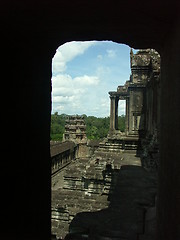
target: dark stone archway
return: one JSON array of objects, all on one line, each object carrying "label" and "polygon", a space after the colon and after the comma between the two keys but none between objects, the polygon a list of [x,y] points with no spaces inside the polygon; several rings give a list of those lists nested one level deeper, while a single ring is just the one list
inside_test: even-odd
[{"label": "dark stone archway", "polygon": [[124,1],[117,3],[110,1],[52,1],[14,1],[8,0],[0,3],[1,19],[1,49],[1,64],[2,68],[1,72],[2,92],[2,121],[1,126],[4,131],[2,135],[2,175],[2,198],[3,202],[1,206],[2,212],[1,217],[3,222],[0,237],[5,239],[50,239],[50,187],[51,183],[50,176],[49,138],[51,99],[51,61],[57,47],[65,42],[73,40],[112,40],[116,42],[123,43],[135,48],[154,48],[160,52],[162,58],[161,125],[161,155],[159,177],[158,212],[158,239],[180,239],[179,229],[180,217],[180,194],[179,163],[180,155],[179,151],[180,117],[179,109],[180,97],[179,91],[180,61],[180,31],[178,15],[178,1],[174,0],[167,2],[154,0],[150,2],[142,1]]}]

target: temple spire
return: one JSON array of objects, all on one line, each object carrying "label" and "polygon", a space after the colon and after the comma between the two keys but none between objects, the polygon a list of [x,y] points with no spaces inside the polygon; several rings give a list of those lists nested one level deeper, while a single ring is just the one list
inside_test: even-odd
[{"label": "temple spire", "polygon": [[130,54],[130,66],[132,66],[132,60],[134,53],[133,55],[133,51],[131,47]]}]

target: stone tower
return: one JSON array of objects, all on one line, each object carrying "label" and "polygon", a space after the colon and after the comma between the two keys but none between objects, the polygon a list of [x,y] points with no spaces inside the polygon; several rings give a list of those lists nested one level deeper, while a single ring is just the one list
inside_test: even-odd
[{"label": "stone tower", "polygon": [[76,143],[77,144],[85,144],[87,143],[86,128],[85,122],[83,116],[75,115],[71,116],[68,116],[65,127],[65,132],[63,136],[63,140],[66,141],[72,141]]}]

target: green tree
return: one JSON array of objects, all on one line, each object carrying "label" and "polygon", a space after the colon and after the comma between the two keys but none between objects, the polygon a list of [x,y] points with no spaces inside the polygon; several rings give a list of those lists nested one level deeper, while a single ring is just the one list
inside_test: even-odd
[{"label": "green tree", "polygon": [[118,127],[121,132],[124,132],[125,130],[125,115],[122,115],[118,117]]},{"label": "green tree", "polygon": [[55,112],[55,113],[51,115],[51,129],[50,134],[51,140],[62,141],[63,137],[63,134],[65,130],[65,124],[66,116],[68,116],[64,114],[58,115],[58,112]]}]

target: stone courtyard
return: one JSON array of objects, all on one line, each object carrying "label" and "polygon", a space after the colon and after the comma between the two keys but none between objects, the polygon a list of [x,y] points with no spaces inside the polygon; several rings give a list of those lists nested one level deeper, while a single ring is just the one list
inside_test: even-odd
[{"label": "stone courtyard", "polygon": [[[133,239],[153,239],[154,234],[153,223],[155,220],[155,200],[157,183],[156,172],[149,172],[142,168],[140,158],[131,153],[122,153],[119,162],[119,166],[117,169],[117,163],[112,165],[101,159],[97,162],[92,159],[85,159],[77,160],[73,162],[55,177],[58,178],[62,175],[64,180],[60,180],[60,184],[56,185],[52,188],[52,232],[57,238],[76,239]],[[146,219],[149,211],[153,211],[149,220]],[[145,225],[145,220],[150,222]]]}]

